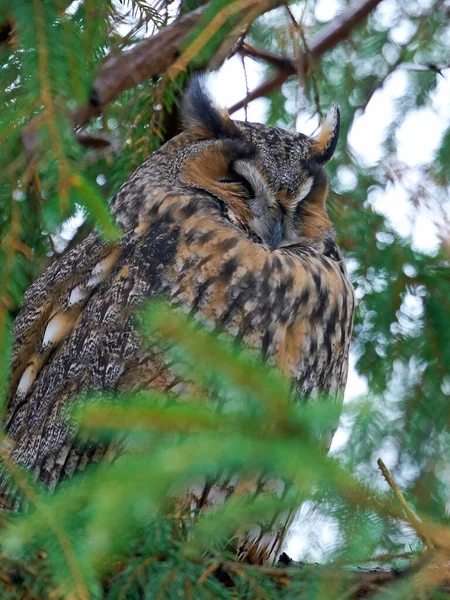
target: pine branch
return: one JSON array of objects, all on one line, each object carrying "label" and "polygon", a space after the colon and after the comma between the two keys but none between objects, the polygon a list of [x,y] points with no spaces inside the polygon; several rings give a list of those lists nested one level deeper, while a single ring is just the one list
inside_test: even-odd
[{"label": "pine branch", "polygon": [[[201,23],[208,6],[203,6],[198,9],[182,16],[173,23],[157,34],[136,45],[133,49],[121,52],[108,58],[101,67],[94,83],[90,105],[82,107],[71,116],[74,127],[79,127],[101,112],[102,108],[114,100],[125,91],[135,86],[139,83],[164,74],[181,56],[187,39]],[[255,1],[239,2],[240,6],[236,6],[236,12],[241,12],[241,18],[245,19],[250,10],[254,11],[257,5],[257,17],[283,4],[283,0],[265,0],[259,3]],[[226,6],[228,12],[232,11],[233,4],[238,4],[236,2]]]}]

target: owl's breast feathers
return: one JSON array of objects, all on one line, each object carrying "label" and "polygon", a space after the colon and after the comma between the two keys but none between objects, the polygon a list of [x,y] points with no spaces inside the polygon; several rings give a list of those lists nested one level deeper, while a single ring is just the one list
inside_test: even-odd
[{"label": "owl's breast feathers", "polygon": [[35,469],[46,483],[53,485],[63,474],[69,475],[100,450],[96,447],[80,450],[75,448],[63,419],[63,407],[77,395],[89,389],[135,389],[147,386],[175,392],[180,381],[167,365],[165,357],[142,347],[133,324],[133,312],[145,299],[163,295],[176,305],[182,303],[211,328],[222,329],[252,348],[259,349],[266,361],[277,366],[294,381],[295,392],[306,398],[322,393],[338,395],[345,387],[354,302],[353,292],[340,262],[321,253],[305,243],[273,251],[252,240],[228,220],[218,202],[205,196],[175,196],[167,193],[161,196],[154,209],[125,236],[121,244],[109,246],[92,236],[52,266],[30,289],[25,298],[24,307],[14,325],[13,373],[7,423],[8,434],[16,443],[12,456],[26,467]]}]

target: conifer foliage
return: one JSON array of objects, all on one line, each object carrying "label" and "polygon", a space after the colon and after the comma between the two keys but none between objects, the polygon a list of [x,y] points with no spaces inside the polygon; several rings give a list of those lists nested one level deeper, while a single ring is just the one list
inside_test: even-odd
[{"label": "conifer foliage", "polygon": [[[315,116],[334,102],[341,106],[342,141],[330,166],[330,210],[357,294],[358,309],[353,346],[357,373],[367,381],[367,393],[345,404],[339,431],[344,440],[328,458],[321,452],[320,437],[338,418],[338,408],[324,398],[310,405],[291,402],[289,384],[250,353],[214,337],[163,304],[150,303],[139,315],[143,335],[163,336],[167,350],[203,390],[226,389],[231,404],[219,409],[193,398],[181,404],[151,391],[130,396],[84,398],[69,417],[80,424],[82,434],[120,444],[122,452],[116,460],[91,467],[50,494],[10,462],[3,446],[0,455],[26,499],[27,511],[0,514],[0,598],[136,599],[141,598],[284,598],[347,599],[378,594],[380,598],[441,598],[448,592],[450,547],[448,522],[450,439],[450,304],[448,203],[450,148],[449,116],[440,99],[450,92],[449,8],[442,0],[363,0],[355,4],[339,3],[338,13],[321,23],[324,2],[261,0],[164,1],[118,0],[0,0],[0,398],[6,397],[10,365],[11,325],[26,289],[43,270],[96,228],[107,240],[121,235],[108,209],[108,199],[147,156],[177,132],[179,98],[193,71],[217,68],[232,55],[260,63],[264,81],[239,106],[266,96],[266,123],[293,129],[300,115]],[[295,512],[302,504],[331,542],[320,547],[311,539],[299,564],[283,555],[278,566],[255,566],[234,561],[231,536],[277,510]],[[209,513],[185,514],[176,508],[177,491],[218,472],[238,472],[250,480],[263,471],[289,482],[283,498],[237,496]],[[433,110],[440,128],[433,151],[409,163],[397,150],[402,125]],[[378,208],[383,194],[402,197],[411,223],[421,214],[434,224],[435,245],[421,243],[420,231],[405,236]],[[385,126],[375,159],[364,159],[347,141],[347,136],[363,112]],[[393,87],[388,117],[369,110],[380,93]],[[303,540],[301,523],[296,534]]]}]

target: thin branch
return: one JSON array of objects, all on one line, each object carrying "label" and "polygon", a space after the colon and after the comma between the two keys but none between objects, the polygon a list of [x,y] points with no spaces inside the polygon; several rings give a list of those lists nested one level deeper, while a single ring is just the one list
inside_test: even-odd
[{"label": "thin branch", "polygon": [[[241,54],[241,59],[243,72],[244,76],[246,91],[246,95],[248,95],[249,91],[248,79],[248,75],[246,66],[245,61],[245,57]],[[245,118],[246,123],[248,120],[248,106],[249,105],[245,104],[244,108]]]},{"label": "thin branch", "polygon": [[423,66],[419,65],[413,65],[403,62],[407,53],[411,43],[416,39],[418,35],[422,34],[429,24],[429,20],[430,14],[427,12],[420,17],[416,31],[412,39],[408,42],[401,46],[398,58],[391,64],[386,72],[381,79],[377,79],[367,95],[367,96],[363,103],[358,106],[358,109],[365,111],[375,92],[383,87],[387,79],[397,68],[401,67],[406,69],[410,69],[422,71],[433,71],[443,76],[441,70],[447,67],[437,67],[434,65],[427,65]]},{"label": "thin branch", "polygon": [[416,532],[421,539],[424,545],[428,549],[433,549],[433,544],[425,531],[424,524],[423,522],[411,508],[406,501],[402,493],[398,487],[393,477],[382,460],[381,458],[378,458],[377,463],[383,476],[401,505],[405,513],[407,519],[411,526]]},{"label": "thin branch", "polygon": [[[310,56],[312,61],[316,61],[326,52],[348,37],[355,27],[359,25],[382,0],[361,0],[360,2],[351,4],[341,15],[337,17],[328,25],[322,28],[312,39],[309,44]],[[267,94],[281,86],[290,76],[296,74],[297,68],[291,59],[275,76],[271,77],[259,86],[244,99],[235,104],[229,109],[229,113],[235,112],[251,101]],[[306,67],[307,65],[307,57],[305,53],[302,58]]]},{"label": "thin branch", "polygon": [[445,77],[442,71],[450,68],[450,64],[440,66],[430,63],[422,64],[416,64],[406,63],[402,65],[402,67],[410,70],[421,71],[428,71],[433,72],[441,76],[445,79]]},{"label": "thin branch", "polygon": [[401,52],[399,56],[395,62],[390,66],[385,75],[381,78],[376,79],[373,86],[368,93],[364,101],[357,108],[365,112],[366,108],[376,92],[382,88],[386,82],[389,76],[392,75],[401,64],[405,53]]},{"label": "thin branch", "polygon": [[246,42],[243,42],[238,52],[243,56],[247,56],[256,60],[262,60],[280,69],[293,69],[295,72],[295,63],[290,57],[281,55],[262,49],[258,49]]},{"label": "thin branch", "polygon": [[304,79],[305,73],[302,68],[309,68],[313,88],[315,105],[316,105],[316,111],[321,119],[322,117],[322,113],[320,101],[320,95],[311,57],[311,53],[304,29],[302,21],[297,22],[287,3],[285,8],[295,30],[301,38],[304,50],[304,58],[302,61],[298,47],[297,50],[296,64],[298,65],[298,71],[299,85]]},{"label": "thin branch", "polygon": [[76,137],[81,146],[104,150],[113,148],[116,149],[118,148],[118,144],[116,140],[106,134],[97,134],[85,133],[79,132]]},{"label": "thin branch", "polygon": [[231,114],[247,105],[252,101],[260,97],[265,96],[280,87],[293,72],[286,73],[284,70],[280,70],[247,95],[244,99],[238,102],[227,110]]}]

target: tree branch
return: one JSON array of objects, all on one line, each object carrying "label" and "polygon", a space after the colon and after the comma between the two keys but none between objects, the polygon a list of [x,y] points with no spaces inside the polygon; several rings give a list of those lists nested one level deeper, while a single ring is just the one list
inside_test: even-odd
[{"label": "tree branch", "polygon": [[[361,0],[360,2],[354,3],[347,8],[342,14],[335,18],[326,26],[321,29],[311,40],[309,44],[309,57],[304,54],[302,58],[304,66],[308,67],[308,58],[314,61],[319,59],[323,54],[348,37],[352,30],[360,24],[382,0]],[[283,67],[279,69],[278,73],[268,79],[250,93],[247,97],[233,105],[229,110],[230,114],[235,112],[253,100],[263,96],[278,88],[291,76],[297,74],[297,69],[294,60],[281,58],[285,63]],[[258,52],[258,56],[253,56],[256,58],[263,58],[265,53]],[[264,58],[271,62],[274,63],[274,56]],[[307,72],[307,68],[302,69]]]},{"label": "tree branch", "polygon": [[290,57],[281,55],[262,49],[258,49],[244,41],[239,49],[239,54],[258,60],[264,61],[282,70],[285,69],[295,69],[295,63]]},{"label": "tree branch", "polygon": [[[186,42],[195,30],[201,23],[208,6],[205,5],[180,17],[156,34],[137,44],[131,49],[118,52],[109,56],[100,67],[94,83],[89,103],[75,110],[70,116],[74,128],[78,129],[94,117],[99,115],[104,107],[120,96],[124,92],[142,82],[167,73],[170,69],[177,70],[183,61],[183,69],[192,56],[186,56]],[[218,13],[214,19],[218,21],[220,25],[232,15],[240,13],[242,22],[250,22],[266,12],[282,5],[285,0],[234,0]],[[35,156],[37,141],[36,133],[42,121],[42,115],[39,115],[23,128],[22,141],[29,161]],[[212,24],[212,21],[194,42],[201,49],[200,38]]]},{"label": "tree branch", "polygon": [[[93,117],[99,114],[104,106],[113,101],[125,91],[144,81],[164,74],[177,62],[185,48],[186,42],[191,33],[200,25],[207,6],[202,6],[196,10],[182,16],[155,35],[137,44],[130,50],[120,52],[107,58],[101,67],[94,83],[90,104],[76,110],[72,116],[72,122],[75,128],[81,126]],[[237,0],[227,6],[225,16],[232,12],[234,4],[239,5],[236,11],[242,14],[244,20],[251,11],[253,19],[283,4],[283,0],[249,0],[245,2]]]},{"label": "tree branch", "polygon": [[404,510],[406,517],[411,526],[416,532],[421,539],[426,549],[433,549],[433,544],[428,536],[423,523],[421,520],[411,508],[406,501],[402,493],[398,487],[393,477],[380,457],[378,458],[377,463],[383,476],[395,495]]},{"label": "tree branch", "polygon": [[[102,112],[103,108],[127,90],[142,82],[165,73],[178,62],[190,35],[200,25],[207,6],[202,6],[196,10],[182,16],[155,35],[135,45],[132,49],[119,52],[108,57],[101,66],[95,80],[89,104],[79,108],[71,114],[72,125],[77,129]],[[310,43],[310,55],[312,60],[318,59],[321,55],[347,36],[382,0],[362,0],[359,4],[350,6],[346,11],[321,30]],[[296,67],[294,61],[286,57],[278,57],[274,54],[257,50],[246,44],[242,50],[249,56],[263,59],[278,65],[278,72],[263,83],[244,99],[231,107],[230,113],[234,112],[258,97],[262,96],[281,86],[288,77],[296,73]],[[236,12],[241,12],[243,20],[254,19],[263,14],[284,4],[284,0],[247,0],[237,0],[227,6],[227,14],[234,10],[233,5],[238,5]],[[36,147],[36,132],[42,118],[36,117],[24,128],[22,139],[28,156],[33,157]],[[308,60],[304,55],[303,60]]]},{"label": "tree branch", "polygon": [[443,597],[448,597],[450,593],[449,580],[447,570],[439,580],[430,578],[427,582],[423,582],[419,589],[419,578],[428,564],[433,565],[435,570],[448,562],[441,555],[439,564],[432,561],[422,561],[422,565],[416,563],[401,569],[395,568],[372,568],[350,567],[345,568],[341,566],[301,563],[297,563],[284,553],[280,556],[278,566],[261,566],[231,561],[213,564],[205,571],[204,578],[215,573],[219,575],[228,574],[233,581],[233,574],[241,575],[245,572],[263,574],[277,583],[280,588],[286,588],[295,582],[316,580],[321,581],[335,581],[334,585],[339,587],[335,592],[341,592],[335,596],[343,600],[350,600],[369,597],[374,597],[399,585],[403,585],[403,597],[411,599],[422,598],[427,591],[438,588]]}]

